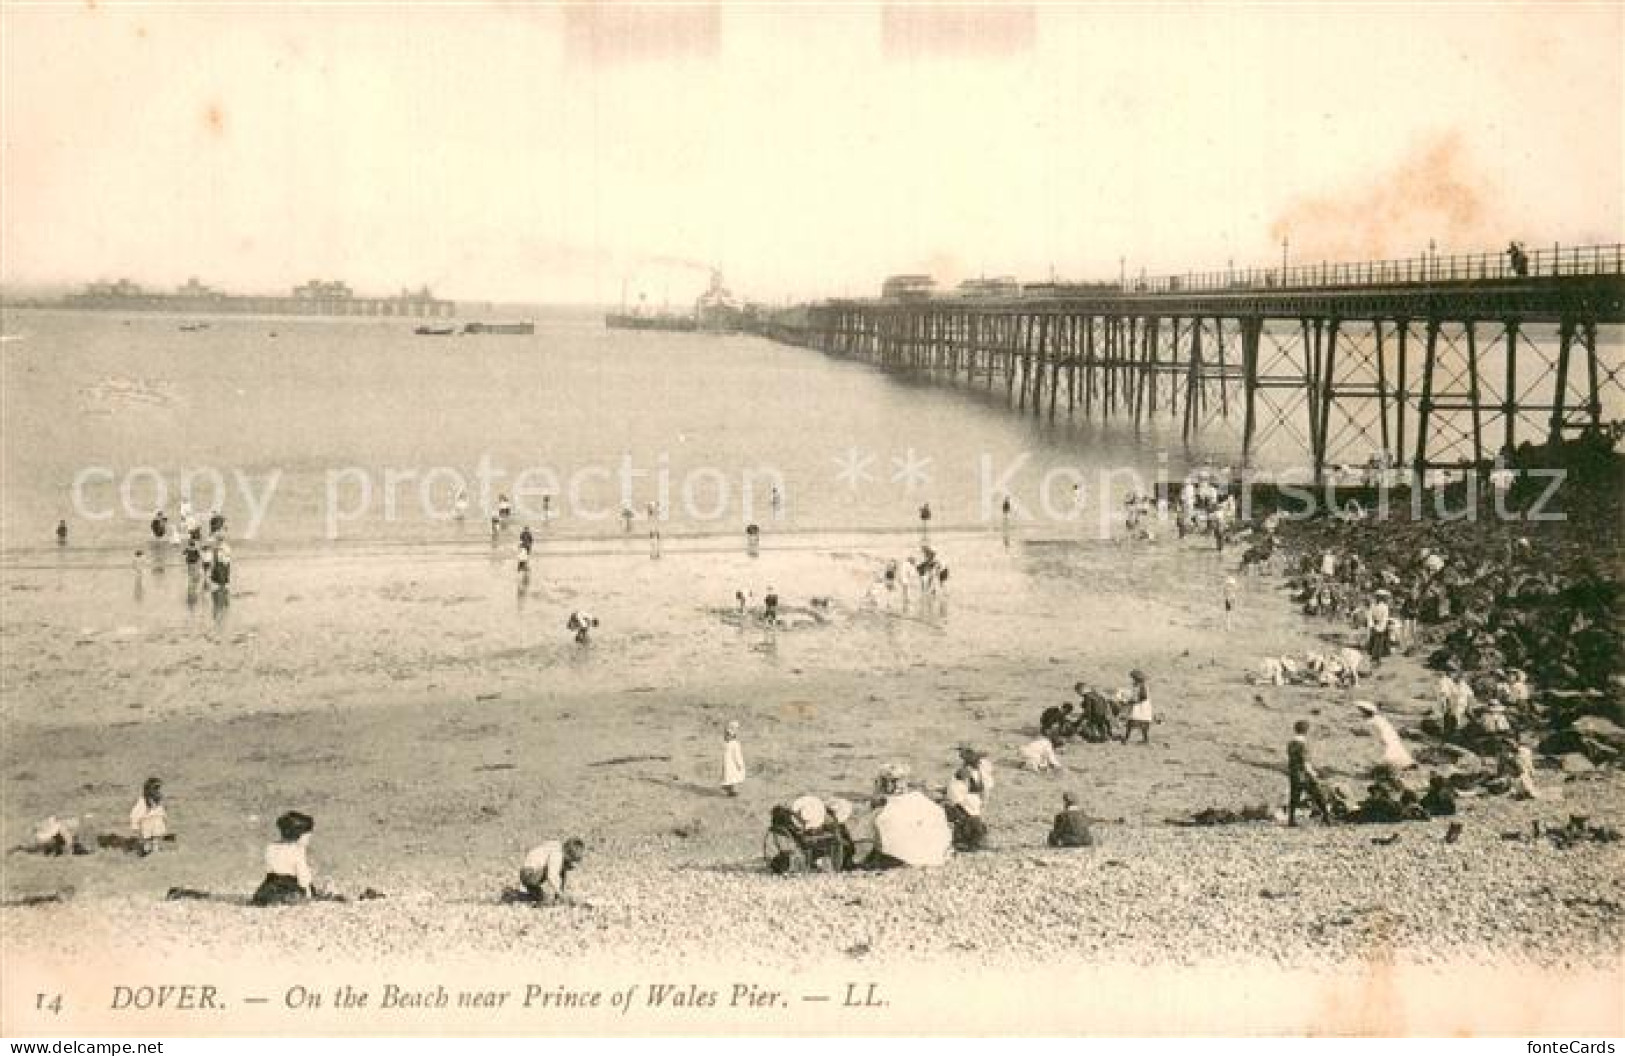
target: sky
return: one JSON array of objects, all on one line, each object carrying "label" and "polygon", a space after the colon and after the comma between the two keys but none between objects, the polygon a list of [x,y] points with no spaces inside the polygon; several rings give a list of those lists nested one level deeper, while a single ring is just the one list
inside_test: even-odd
[{"label": "sky", "polygon": [[109,0],[29,5],[0,0],[0,281],[11,287],[128,278],[159,289],[197,278],[233,292],[278,292],[311,278],[340,278],[367,295],[427,284],[442,297],[541,303],[687,302],[718,267],[735,294],[773,302],[876,292],[886,274],[926,271],[948,284],[978,275],[1097,280],[1279,262],[1347,260],[1498,249],[1513,237],[1538,246],[1625,241],[1625,6],[1617,4],[1006,4],[993,7],[880,4],[122,4]]}]

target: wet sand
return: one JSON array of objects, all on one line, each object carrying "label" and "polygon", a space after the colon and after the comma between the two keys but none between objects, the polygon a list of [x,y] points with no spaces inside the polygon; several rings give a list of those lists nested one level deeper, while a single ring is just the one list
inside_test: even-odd
[{"label": "wet sand", "polygon": [[[1360,690],[1250,687],[1244,679],[1260,655],[1353,641],[1353,630],[1298,617],[1272,578],[1244,580],[1235,631],[1222,631],[1219,562],[1204,543],[1137,545],[969,536],[940,545],[955,571],[946,617],[854,613],[856,588],[909,541],[879,537],[748,557],[624,554],[541,557],[548,584],[519,615],[507,573],[462,553],[403,572],[397,556],[239,562],[248,591],[223,629],[175,611],[99,604],[94,591],[127,573],[7,572],[4,843],[14,847],[46,813],[85,815],[84,832],[120,831],[143,777],[164,777],[176,843],[145,860],[111,851],[62,860],[10,854],[4,868],[5,901],[71,890],[64,903],[0,909],[8,959],[147,964],[169,957],[441,960],[461,956],[647,957],[650,963],[718,959],[770,965],[1078,962],[1201,963],[1245,959],[1303,967],[1377,957],[1620,969],[1621,844],[1559,850],[1500,836],[1579,813],[1618,827],[1625,819],[1618,774],[1538,773],[1549,801],[1465,798],[1462,841],[1444,845],[1445,823],[1289,829],[1275,823],[1186,830],[1165,822],[1206,807],[1285,806],[1284,747],[1295,718],[1310,718],[1321,769],[1352,786],[1380,753],[1350,701],[1378,699],[1404,732],[1427,711],[1431,680],[1416,658],[1397,658]],[[947,780],[962,742],[990,751],[1001,778],[987,809],[993,849],[930,871],[775,879],[760,868],[768,807],[806,792],[864,798],[881,763],[901,759],[932,784]],[[1015,748],[1036,734],[1037,714],[1085,677],[1115,688],[1135,665],[1149,671],[1160,716],[1151,744],[1068,746],[1061,775],[1020,773]],[[385,900],[264,912],[225,902],[162,902],[173,885],[244,899],[257,883],[274,816],[289,808],[317,817],[312,856],[321,880],[352,896],[374,887]],[[579,834],[591,849],[573,883],[592,908],[539,911],[495,904],[531,844]],[[828,589],[840,602],[830,626],[765,634],[731,627],[720,613],[743,574],[777,585],[790,605]],[[1066,788],[1080,791],[1102,839],[1092,852],[1045,850],[1048,823]],[[738,800],[719,794],[722,724],[740,719],[750,776]],[[581,604],[605,619],[590,650],[570,645],[562,618]]]}]

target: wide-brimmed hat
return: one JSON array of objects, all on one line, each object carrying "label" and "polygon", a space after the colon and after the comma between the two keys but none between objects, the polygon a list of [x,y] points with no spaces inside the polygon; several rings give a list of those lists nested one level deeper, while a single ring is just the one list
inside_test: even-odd
[{"label": "wide-brimmed hat", "polygon": [[148,777],[142,786],[144,791],[156,791],[162,788],[162,780],[157,777]]},{"label": "wide-brimmed hat", "polygon": [[1391,598],[1392,596],[1391,592],[1386,589],[1380,589],[1375,592],[1375,596],[1379,598]]},{"label": "wide-brimmed hat", "polygon": [[292,841],[313,831],[314,821],[311,816],[297,811],[289,811],[277,818],[276,825],[279,833],[284,840]]},{"label": "wide-brimmed hat", "polygon": [[1143,670],[1137,668],[1130,671],[1130,678],[1136,682],[1145,682],[1147,677]]},{"label": "wide-brimmed hat", "polygon": [[732,734],[736,734],[740,732],[740,724],[737,720],[727,721],[724,732]]}]

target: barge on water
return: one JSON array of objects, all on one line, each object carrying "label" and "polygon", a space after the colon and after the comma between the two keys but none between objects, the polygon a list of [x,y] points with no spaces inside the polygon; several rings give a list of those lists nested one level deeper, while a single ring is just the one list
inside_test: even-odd
[{"label": "barge on water", "polygon": [[534,335],[534,324],[529,321],[506,323],[488,323],[475,321],[468,323],[464,326],[463,333],[473,335],[485,334],[502,335]]},{"label": "barge on water", "polygon": [[605,320],[606,327],[612,329],[691,332],[698,330],[698,322],[694,317],[664,313],[644,315],[644,314],[622,313],[606,313]]}]

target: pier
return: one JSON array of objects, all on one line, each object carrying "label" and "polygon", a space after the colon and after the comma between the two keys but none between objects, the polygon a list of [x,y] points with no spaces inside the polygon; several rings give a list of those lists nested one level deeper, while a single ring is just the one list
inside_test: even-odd
[{"label": "pier", "polygon": [[313,280],[292,289],[289,295],[233,295],[214,289],[193,278],[172,292],[149,291],[125,278],[112,283],[94,283],[54,304],[48,303],[39,306],[97,310],[172,312],[176,313],[439,318],[456,315],[456,302],[436,298],[426,285],[418,290],[403,289],[398,295],[385,297],[358,296],[342,281]]},{"label": "pier", "polygon": [[1431,470],[1482,469],[1526,444],[1557,444],[1582,436],[1617,435],[1622,424],[1603,420],[1604,399],[1624,396],[1625,246],[1616,244],[1498,253],[1183,274],[1091,285],[1029,284],[1010,296],[932,295],[819,302],[786,313],[764,329],[777,340],[960,386],[999,392],[1022,413],[1128,421],[1137,428],[1160,416],[1178,420],[1187,444],[1205,429],[1240,421],[1244,462],[1281,431],[1309,458],[1317,481],[1338,462],[1366,463],[1373,451],[1423,477]]}]

